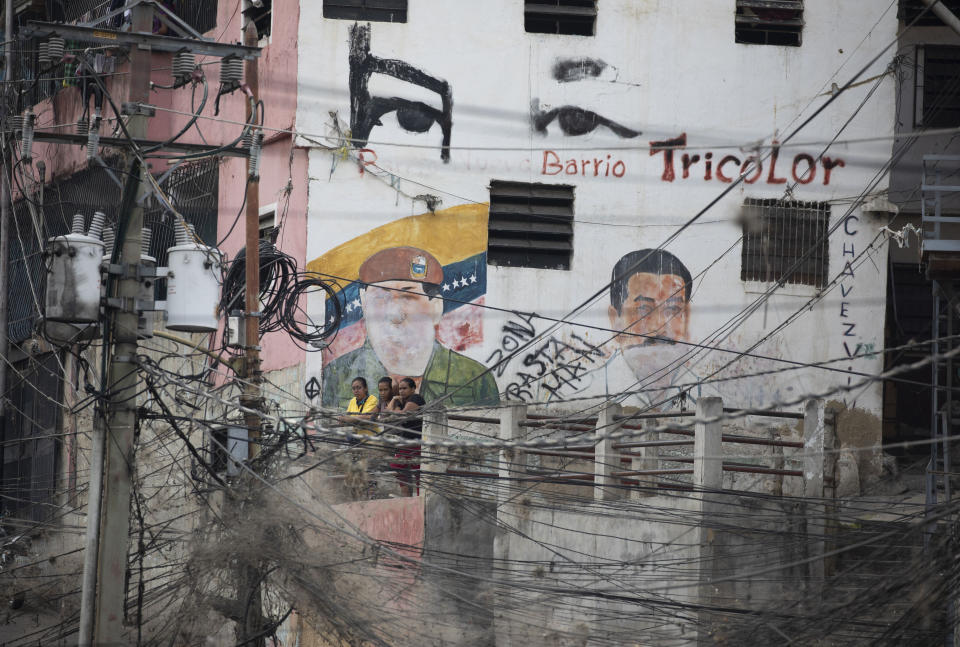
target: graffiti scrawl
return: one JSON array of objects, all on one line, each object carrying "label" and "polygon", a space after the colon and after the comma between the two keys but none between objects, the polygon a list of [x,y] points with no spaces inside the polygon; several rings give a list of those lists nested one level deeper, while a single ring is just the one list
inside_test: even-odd
[{"label": "graffiti scrawl", "polygon": [[[350,29],[349,74],[349,84],[351,99],[351,113],[350,124],[355,147],[364,147],[374,126],[382,125],[381,117],[394,111],[399,125],[410,133],[426,133],[435,123],[439,125],[442,133],[441,159],[445,162],[449,162],[452,125],[452,89],[447,82],[430,75],[401,60],[380,58],[370,53],[371,27],[369,23],[364,25],[354,24]],[[394,97],[371,96],[368,87],[372,74],[383,74],[429,90],[437,94],[442,105],[440,110],[423,102]]]}]

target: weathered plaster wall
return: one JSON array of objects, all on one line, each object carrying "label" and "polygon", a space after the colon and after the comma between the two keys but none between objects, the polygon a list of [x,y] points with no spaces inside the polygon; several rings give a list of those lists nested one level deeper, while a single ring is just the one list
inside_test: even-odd
[{"label": "weathered plaster wall", "polygon": [[[314,271],[324,272],[332,253],[351,247],[353,272],[377,249],[407,244],[438,257],[454,300],[465,276],[450,268],[468,239],[431,249],[434,241],[412,226],[409,237],[381,240],[384,227],[405,227],[406,217],[433,218],[438,227],[457,222],[458,212],[439,209],[488,202],[491,179],[575,185],[574,251],[570,271],[485,266],[482,293],[466,299],[482,326],[466,345],[456,349],[441,336],[450,309],[438,325],[438,343],[493,371],[500,397],[552,402],[628,391],[637,381],[605,329],[612,327],[606,285],[615,261],[628,252],[665,245],[694,276],[686,339],[727,350],[698,354],[670,379],[671,385],[700,381],[731,358],[730,350],[749,348],[799,312],[799,318],[755,348],[764,358],[743,358],[722,375],[730,377],[781,367],[780,357],[802,362],[845,359],[835,365],[863,372],[877,372],[879,361],[861,354],[882,347],[883,329],[875,310],[885,297],[885,244],[866,252],[885,219],[864,213],[850,198],[864,189],[891,149],[889,141],[834,145],[817,159],[845,124],[840,140],[893,133],[894,79],[883,76],[871,99],[859,107],[873,83],[851,89],[807,125],[793,143],[749,177],[674,241],[669,235],[718,196],[754,151],[740,148],[747,142],[785,136],[826,100],[831,82],[840,85],[895,36],[895,15],[871,4],[806,2],[802,48],[737,45],[733,39],[733,7],[730,3],[638,2],[604,2],[599,10],[595,38],[524,33],[521,4],[428,2],[411,5],[406,24],[370,23],[323,19],[319,2],[301,7],[298,125],[303,145],[310,146],[307,256]],[[728,325],[770,285],[740,280],[741,206],[745,198],[781,198],[789,185],[798,201],[831,201],[828,277],[841,283],[810,309],[805,306],[817,289],[788,284],[748,318]],[[691,396],[721,394],[732,404],[759,405],[848,381],[845,375],[812,370],[794,370],[783,374],[700,387]],[[593,111],[607,120],[581,135],[555,110],[568,106]],[[880,411],[880,389],[871,385],[840,396],[868,411]],[[365,92],[394,102],[376,125],[362,118]],[[308,358],[308,377],[318,376],[339,350]],[[359,298],[352,307],[354,349],[365,339]],[[378,73],[375,58],[406,62],[394,76]],[[569,325],[553,329],[551,321],[529,316],[564,317],[582,304]],[[421,195],[431,193],[444,201],[433,215]],[[882,74],[890,60],[882,56],[863,76]],[[598,76],[565,80],[590,66],[603,68]],[[394,99],[420,101],[434,110],[412,110]],[[540,334],[537,342],[505,363],[510,353]],[[450,155],[440,150],[449,116]],[[624,404],[647,405],[650,397],[634,397]],[[671,155],[662,147],[669,141],[682,148]],[[312,303],[310,311],[318,317],[324,304]],[[351,96],[361,110],[351,118]],[[446,89],[453,108],[444,113]]]}]

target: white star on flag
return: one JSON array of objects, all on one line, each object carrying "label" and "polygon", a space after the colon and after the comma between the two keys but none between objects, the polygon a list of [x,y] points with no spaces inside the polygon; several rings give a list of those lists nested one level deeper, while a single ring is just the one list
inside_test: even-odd
[{"label": "white star on flag", "polygon": [[445,292],[450,290],[450,285],[446,283],[445,282],[442,286],[442,291],[444,291]]},{"label": "white star on flag", "polygon": [[470,277],[470,283],[475,283],[477,282],[477,278],[475,274],[472,274]]}]

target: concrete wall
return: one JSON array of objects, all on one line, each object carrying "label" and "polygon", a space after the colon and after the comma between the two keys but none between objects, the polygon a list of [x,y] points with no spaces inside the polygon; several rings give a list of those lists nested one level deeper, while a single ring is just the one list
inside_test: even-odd
[{"label": "concrete wall", "polygon": [[[445,269],[447,308],[435,331],[440,345],[464,356],[464,370],[493,369],[500,398],[554,403],[628,391],[638,379],[620,356],[620,342],[612,339],[607,284],[614,263],[626,252],[663,245],[677,228],[717,197],[752,152],[745,143],[784,137],[826,100],[832,82],[841,85],[895,36],[895,15],[869,3],[806,2],[802,48],[741,45],[734,42],[734,3],[612,1],[600,4],[595,37],[530,34],[524,32],[522,4],[503,1],[483,4],[432,2],[411,3],[406,24],[370,23],[368,52],[375,57],[399,60],[450,86],[453,98],[450,160],[441,159],[441,127],[435,123],[422,135],[408,131],[388,112],[362,142],[346,138],[364,124],[351,122],[351,101],[363,96],[350,81],[352,48],[358,73],[367,25],[323,18],[319,2],[301,7],[298,124],[301,145],[310,147],[307,257],[312,270],[339,277],[347,310],[340,334],[326,353],[307,358],[307,379],[324,373],[342,385],[349,370],[388,368],[378,362],[359,363],[367,328],[355,282],[361,262],[383,248],[407,244],[430,252]],[[826,150],[811,179],[803,170],[843,128],[840,141],[893,133],[894,80],[884,72],[893,52],[866,69],[863,78],[881,74],[880,80],[851,89],[806,126],[795,141],[704,214],[696,224],[666,246],[694,275],[686,340],[732,349],[747,349],[799,311],[800,317],[754,350],[764,358],[744,358],[722,374],[731,377],[782,366],[780,357],[802,362],[848,357],[842,368],[874,373],[881,368],[876,358],[858,356],[883,344],[883,324],[875,309],[885,299],[885,244],[866,252],[886,218],[866,214],[854,200],[890,153],[890,140],[835,145]],[[745,198],[781,198],[789,185],[796,200],[831,202],[828,278],[843,276],[842,287],[804,311],[816,288],[788,284],[747,320],[728,329],[723,326],[761,295],[768,283],[740,281],[740,208]],[[574,251],[570,271],[487,266],[485,204],[492,179],[575,185]],[[693,390],[691,396],[721,394],[730,404],[759,405],[849,380],[845,375],[799,370],[771,377],[737,380]],[[531,103],[545,110],[570,105],[590,110],[642,134],[623,138],[602,125],[586,135],[564,136],[556,120],[541,134],[531,125]],[[408,98],[440,108],[439,94],[413,83],[372,73],[367,90],[374,96]],[[667,380],[671,387],[704,379],[732,356],[728,351],[699,354]],[[553,69],[567,60],[586,58],[604,63],[600,77],[559,83]],[[880,412],[880,388],[872,386],[839,396],[871,412]],[[656,142],[681,141],[671,163]],[[563,327],[530,314],[561,318],[583,304]],[[686,174],[681,166],[683,154],[701,156]],[[638,395],[624,404],[646,406],[652,398]],[[443,199],[431,213],[423,194]],[[326,405],[342,406],[331,388]],[[317,317],[326,306],[316,301],[309,309]],[[510,355],[533,338],[537,341],[519,354]],[[859,107],[876,82],[874,95]]]},{"label": "concrete wall", "polygon": [[[899,74],[900,91],[897,96],[897,132],[907,134],[925,130],[917,110],[922,107],[922,89],[924,66],[923,45],[940,45],[955,46],[960,45],[960,36],[946,26],[918,26],[903,32],[898,40]],[[911,145],[909,136],[900,136],[895,145],[904,147],[904,154],[892,170],[890,182],[891,197],[905,212],[920,213],[919,190],[922,173],[922,159],[924,155],[960,155],[960,145],[953,136],[920,136]],[[939,166],[947,177],[956,172],[957,163],[941,163],[932,167]],[[955,213],[959,209],[955,195],[944,195],[948,205],[947,211]]]}]

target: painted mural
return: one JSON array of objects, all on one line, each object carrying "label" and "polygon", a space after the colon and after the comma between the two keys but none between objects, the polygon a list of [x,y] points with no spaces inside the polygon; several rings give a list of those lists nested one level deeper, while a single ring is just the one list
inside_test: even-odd
[{"label": "painted mural", "polygon": [[[446,81],[432,76],[402,60],[379,58],[370,52],[371,24],[363,24],[355,24],[350,28],[349,79],[351,111],[351,133],[357,147],[364,147],[374,126],[381,125],[380,119],[386,114],[395,113],[399,126],[412,133],[426,133],[435,123],[440,126],[442,134],[441,159],[449,162],[452,125],[452,89]],[[440,109],[423,102],[397,97],[373,96],[367,88],[374,74],[379,74],[421,87],[435,94],[440,104]]]},{"label": "painted mural", "polygon": [[[349,383],[359,375],[374,383],[382,376],[413,378],[422,396],[429,402],[443,398],[448,406],[495,404],[500,400],[496,380],[484,365],[462,353],[483,342],[482,309],[486,287],[487,205],[464,205],[404,218],[376,228],[333,249],[308,264],[310,270],[337,281],[340,286],[337,296],[343,314],[335,340],[323,352],[324,373],[322,399],[324,406],[345,407],[352,396]],[[336,306],[331,301],[325,305],[327,320],[332,322]]]}]

